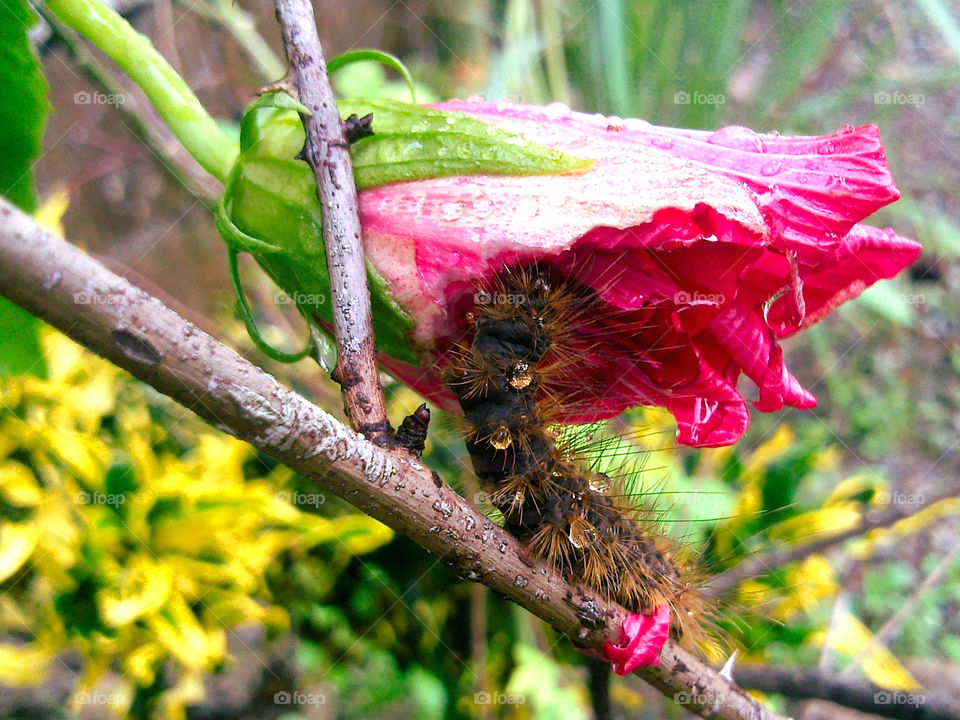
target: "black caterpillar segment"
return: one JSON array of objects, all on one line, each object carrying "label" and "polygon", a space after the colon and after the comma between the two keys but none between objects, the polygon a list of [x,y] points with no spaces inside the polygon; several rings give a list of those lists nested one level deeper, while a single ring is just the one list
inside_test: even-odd
[{"label": "black caterpillar segment", "polygon": [[448,383],[459,400],[467,423],[466,445],[481,485],[505,520],[505,526],[524,543],[534,556],[545,559],[552,567],[636,612],[649,614],[657,606],[668,602],[674,610],[674,637],[698,631],[694,617],[699,614],[698,600],[685,573],[678,569],[678,547],[660,533],[652,510],[625,501],[624,489],[607,475],[584,467],[573,452],[559,444],[551,425],[561,398],[557,387],[571,381],[571,371],[564,343],[575,324],[596,310],[596,295],[587,288],[551,277],[551,271],[537,268],[516,268],[503,271],[489,286],[479,289],[469,318],[473,336],[458,349],[448,373]]}]

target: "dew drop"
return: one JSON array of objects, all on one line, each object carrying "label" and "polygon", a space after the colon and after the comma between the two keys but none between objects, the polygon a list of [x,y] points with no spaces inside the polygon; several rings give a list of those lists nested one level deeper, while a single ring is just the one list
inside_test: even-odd
[{"label": "dew drop", "polygon": [[820,142],[817,146],[817,150],[818,154],[826,155],[834,153],[836,150],[836,145],[833,141],[827,140]]},{"label": "dew drop", "polygon": [[609,488],[609,477],[602,473],[595,473],[590,479],[589,486],[592,491],[596,493],[605,493]]},{"label": "dew drop", "polygon": [[651,144],[656,147],[664,150],[668,150],[672,149],[674,145],[673,141],[662,137],[656,136],[651,140]]},{"label": "dew drop", "polygon": [[707,139],[708,143],[735,149],[756,152],[766,152],[766,147],[764,141],[754,130],[741,126],[728,126],[716,131]]},{"label": "dew drop", "polygon": [[764,164],[761,168],[760,171],[762,175],[768,177],[779,174],[783,165],[782,161],[776,160]]},{"label": "dew drop", "polygon": [[444,203],[443,203],[440,209],[440,217],[445,221],[451,222],[460,219],[463,215],[464,211],[463,204],[459,201],[449,201]]},{"label": "dew drop", "polygon": [[533,379],[533,374],[528,363],[524,362],[519,362],[513,368],[510,375],[509,383],[515,390],[521,390],[529,386]]},{"label": "dew drop", "polygon": [[501,424],[493,433],[490,439],[491,446],[498,450],[504,450],[512,444],[512,437],[508,428]]},{"label": "dew drop", "polygon": [[568,117],[571,115],[571,109],[564,103],[555,102],[549,104],[544,108],[544,112],[548,119],[556,120]]}]

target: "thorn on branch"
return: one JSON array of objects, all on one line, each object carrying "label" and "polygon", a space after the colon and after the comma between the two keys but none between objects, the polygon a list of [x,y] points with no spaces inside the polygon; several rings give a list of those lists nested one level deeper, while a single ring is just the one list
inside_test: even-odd
[{"label": "thorn on branch", "polygon": [[345,139],[348,144],[353,144],[359,140],[373,135],[374,131],[372,127],[373,114],[369,113],[362,117],[358,118],[357,114],[352,114],[345,120]]}]

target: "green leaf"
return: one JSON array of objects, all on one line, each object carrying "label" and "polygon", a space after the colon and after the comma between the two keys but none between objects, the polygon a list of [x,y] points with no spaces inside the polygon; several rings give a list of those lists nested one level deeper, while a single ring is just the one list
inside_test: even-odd
[{"label": "green leaf", "polygon": [[0,377],[30,374],[42,378],[46,376],[46,366],[43,351],[39,337],[41,322],[18,306],[0,296],[0,337],[4,338],[0,346]]},{"label": "green leaf", "polygon": [[[0,3],[0,149],[0,193],[25,211],[33,211],[37,203],[32,166],[42,149],[42,135],[49,108],[45,95],[47,85],[27,34],[37,17],[23,0],[8,0]],[[6,299],[0,298],[0,335],[4,340],[0,347],[0,376],[31,374],[43,377],[47,373],[39,337],[41,322]]]},{"label": "green leaf", "polygon": [[45,96],[47,86],[27,33],[38,18],[23,0],[7,0],[0,4],[0,146],[4,150],[0,155],[0,193],[29,213],[36,207],[36,195],[33,181],[32,164],[40,154],[43,129],[50,108]]}]

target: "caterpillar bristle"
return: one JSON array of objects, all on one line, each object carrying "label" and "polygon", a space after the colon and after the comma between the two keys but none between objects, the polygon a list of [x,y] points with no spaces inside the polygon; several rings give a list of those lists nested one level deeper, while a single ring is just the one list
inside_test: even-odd
[{"label": "caterpillar bristle", "polygon": [[[530,551],[568,578],[575,579],[636,613],[651,613],[656,606],[667,604],[672,608],[672,635],[693,650],[712,636],[706,603],[698,592],[695,565],[680,543],[665,536],[660,518],[663,511],[649,498],[657,493],[633,492],[628,479],[636,473],[626,457],[635,450],[616,437],[597,435],[592,427],[568,432],[554,424],[576,410],[568,397],[568,389],[582,383],[583,375],[606,372],[596,355],[599,347],[611,350],[602,333],[645,333],[653,310],[613,311],[592,290],[544,264],[510,265],[478,288],[468,315],[469,336],[451,353],[447,384],[458,397],[465,416],[465,439],[477,475],[492,504],[503,516],[505,525]],[[669,338],[651,337],[647,355],[652,357]],[[634,363],[635,347],[623,348],[623,358]],[[621,467],[610,470],[611,461],[622,459]]]}]

